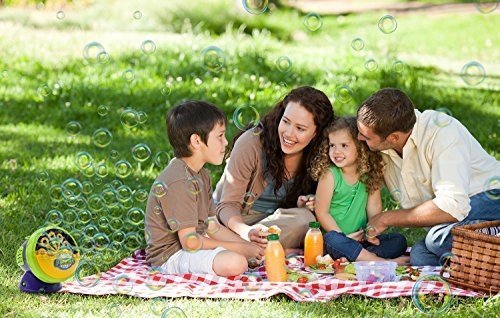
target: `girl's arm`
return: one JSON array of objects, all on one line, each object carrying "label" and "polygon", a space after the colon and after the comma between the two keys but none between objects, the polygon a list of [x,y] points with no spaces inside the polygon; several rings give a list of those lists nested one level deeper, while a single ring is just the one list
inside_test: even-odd
[{"label": "girl's arm", "polygon": [[380,189],[379,189],[368,195],[368,196],[366,209],[368,221],[369,221],[376,215],[382,212],[382,203]]},{"label": "girl's arm", "polygon": [[335,183],[333,175],[330,171],[325,171],[327,172],[323,173],[318,183],[316,194],[315,203],[316,218],[320,223],[322,228],[326,231],[333,231],[342,232],[338,226],[333,218],[329,213],[330,204],[333,197]]}]

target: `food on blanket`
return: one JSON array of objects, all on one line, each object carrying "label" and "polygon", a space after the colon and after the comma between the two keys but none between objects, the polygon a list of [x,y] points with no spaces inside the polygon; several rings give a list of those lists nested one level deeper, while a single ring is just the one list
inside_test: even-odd
[{"label": "food on blanket", "polygon": [[248,267],[251,269],[253,269],[260,266],[261,265],[261,261],[260,261],[255,258],[250,258],[248,261]]},{"label": "food on blanket", "polygon": [[411,266],[398,266],[396,269],[396,275],[399,276],[401,281],[415,281],[419,279],[421,275],[421,270],[417,268],[415,268]]},{"label": "food on blanket", "polygon": [[273,234],[275,234],[280,235],[282,231],[278,226],[274,225],[273,225],[268,228],[268,233]]},{"label": "food on blanket", "polygon": [[287,270],[287,274],[288,276],[287,281],[291,282],[304,283],[317,280],[317,276],[315,274],[311,274],[306,272],[289,269]]},{"label": "food on blanket", "polygon": [[348,280],[355,281],[357,280],[356,275],[349,273],[344,272],[342,273],[337,273],[332,277],[343,280]]},{"label": "food on blanket", "polygon": [[316,258],[316,264],[320,264],[329,265],[334,263],[334,261],[329,254],[327,254],[323,256],[319,255]]},{"label": "food on blanket", "polygon": [[343,273],[347,273],[355,275],[356,274],[355,267],[353,263],[350,263],[345,266],[343,271],[345,272]]}]

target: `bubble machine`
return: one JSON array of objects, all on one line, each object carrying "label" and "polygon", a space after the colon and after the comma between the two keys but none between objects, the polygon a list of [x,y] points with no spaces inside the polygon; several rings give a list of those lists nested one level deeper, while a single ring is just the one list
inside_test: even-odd
[{"label": "bubble machine", "polygon": [[21,291],[29,293],[49,293],[56,292],[62,288],[60,283],[67,280],[73,276],[80,260],[80,252],[74,239],[69,232],[59,227],[53,226],[49,226],[38,229],[30,236],[27,239],[17,251],[16,256],[16,260],[18,264],[25,272],[22,277],[19,286]]}]

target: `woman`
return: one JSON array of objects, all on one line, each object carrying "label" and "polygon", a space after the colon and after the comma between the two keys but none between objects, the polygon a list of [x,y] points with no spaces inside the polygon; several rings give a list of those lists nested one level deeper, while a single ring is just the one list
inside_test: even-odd
[{"label": "woman", "polygon": [[245,239],[265,247],[269,226],[276,225],[282,230],[280,241],[285,248],[291,249],[300,247],[302,243],[310,221],[315,221],[315,217],[305,206],[307,198],[300,194],[315,193],[316,184],[307,173],[315,155],[320,149],[323,129],[334,119],[333,109],[328,97],[322,92],[307,85],[293,90],[268,113],[263,117],[261,126],[250,129],[235,137],[232,149],[223,174],[216,187],[214,198],[217,203],[217,213],[221,222]]}]

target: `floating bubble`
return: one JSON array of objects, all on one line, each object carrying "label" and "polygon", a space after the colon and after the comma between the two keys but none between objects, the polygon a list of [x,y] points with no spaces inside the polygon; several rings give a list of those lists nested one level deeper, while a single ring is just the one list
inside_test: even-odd
[{"label": "floating bubble", "polygon": [[157,167],[161,168],[165,168],[167,166],[171,159],[171,157],[169,153],[165,151],[158,151],[154,156],[154,163]]},{"label": "floating bubble", "polygon": [[99,231],[97,227],[92,223],[91,223],[87,225],[82,229],[82,233],[87,236],[87,237],[92,238],[97,234],[99,233]]},{"label": "floating bubble", "polygon": [[174,218],[169,218],[167,219],[168,229],[167,229],[170,233],[174,233],[177,232],[180,228],[181,225],[179,221]]},{"label": "floating bubble", "polygon": [[201,249],[202,245],[202,240],[201,236],[197,233],[193,232],[188,234],[184,237],[185,242],[184,246],[187,251],[192,253],[196,252]]},{"label": "floating bubble", "polygon": [[162,269],[159,267],[152,267],[148,272],[145,281],[146,286],[151,290],[156,291],[158,291],[162,289],[166,286],[166,279],[161,279],[162,277]]},{"label": "floating bubble", "polygon": [[314,32],[318,30],[322,27],[323,23],[322,17],[319,14],[315,13],[309,13],[304,17],[303,24],[308,31]]},{"label": "floating bubble", "polygon": [[303,298],[308,299],[314,299],[314,295],[311,290],[310,290],[306,288],[305,288],[301,290],[300,289],[299,293]]},{"label": "floating bubble", "polygon": [[142,18],[142,12],[138,10],[137,10],[133,12],[133,18],[137,20],[138,20]]},{"label": "floating bubble", "polygon": [[94,245],[96,250],[101,251],[107,249],[110,243],[110,239],[109,238],[106,234],[102,233],[96,233],[93,237]]},{"label": "floating bubble", "polygon": [[146,113],[143,111],[138,111],[137,114],[137,120],[139,124],[143,124],[147,121],[148,117],[147,113]]},{"label": "floating bubble", "polygon": [[242,4],[244,8],[247,12],[252,14],[257,15],[264,13],[268,8],[268,0],[242,0]]},{"label": "floating bubble", "polygon": [[154,41],[150,40],[145,40],[141,45],[141,50],[144,54],[149,55],[154,53],[156,49],[156,45],[155,45]]},{"label": "floating bubble", "polygon": [[89,181],[83,181],[82,184],[82,193],[86,195],[87,195],[93,192],[94,188],[94,185]]},{"label": "floating bubble", "polygon": [[263,132],[264,128],[263,123],[260,121],[258,121],[257,125],[254,126],[252,130],[252,134],[257,136],[261,134]]},{"label": "floating bubble", "polygon": [[142,240],[140,236],[136,233],[135,232],[131,232],[127,234],[126,233],[123,244],[125,248],[129,251],[134,251],[140,248],[142,244]]},{"label": "floating bubble", "polygon": [[98,115],[102,117],[106,116],[108,114],[109,110],[109,106],[105,105],[100,105],[99,107],[98,105],[97,111]]},{"label": "floating bubble", "polygon": [[433,116],[433,123],[438,127],[443,128],[449,126],[453,120],[452,114],[450,110],[446,108],[438,108]]},{"label": "floating bubble", "polygon": [[119,155],[119,152],[118,151],[113,149],[113,150],[110,151],[109,156],[112,159],[117,159]]},{"label": "floating bubble", "polygon": [[396,73],[401,74],[405,70],[406,66],[401,60],[395,60],[392,65],[392,70]]},{"label": "floating bubble", "polygon": [[101,55],[106,53],[105,49],[104,48],[100,43],[96,42],[91,42],[87,44],[86,44],[83,50],[83,56],[86,61],[90,63],[92,63],[99,62],[101,58]]},{"label": "floating bubble", "polygon": [[125,160],[121,160],[115,163],[115,173],[117,177],[121,178],[125,178],[131,174],[133,169],[131,164],[127,161]]},{"label": "floating bubble", "polygon": [[395,204],[399,205],[401,203],[402,199],[402,192],[398,189],[396,189],[390,192],[390,199],[393,204]]},{"label": "floating bubble", "polygon": [[59,10],[58,12],[57,10],[56,17],[57,19],[61,20],[65,18],[65,13],[63,11]]},{"label": "floating bubble", "polygon": [[137,207],[132,207],[127,213],[127,222],[128,222],[134,225],[139,225],[144,222],[144,214],[143,210]]},{"label": "floating bubble", "polygon": [[201,191],[201,181],[199,177],[195,176],[189,176],[186,181],[186,185],[187,191],[191,194],[195,196],[199,194]]},{"label": "floating bubble", "polygon": [[133,109],[126,109],[121,113],[120,117],[122,125],[126,128],[131,129],[137,126],[138,124],[138,119],[137,112]]},{"label": "floating bubble", "polygon": [[161,318],[187,318],[186,314],[184,312],[181,308],[177,307],[170,307],[163,312]]},{"label": "floating bubble", "polygon": [[373,59],[368,59],[365,63],[365,69],[369,71],[375,71],[378,67],[378,63]]},{"label": "floating bubble", "polygon": [[365,230],[365,236],[368,238],[375,238],[377,234],[377,230],[376,230],[375,226],[371,225],[368,225]]},{"label": "floating bubble", "polygon": [[[123,226],[123,220],[119,217],[114,217],[110,219],[110,227],[114,230],[120,230]],[[123,238],[118,242],[122,242],[124,237],[124,233],[123,236]],[[117,241],[116,240],[113,235],[113,240]],[[118,234],[114,233],[117,235],[120,235]]]},{"label": "floating bubble", "polygon": [[476,0],[475,3],[475,5],[478,11],[482,13],[487,14],[493,12],[498,6],[498,0],[497,1],[487,0]]},{"label": "floating bubble", "polygon": [[224,52],[219,48],[215,46],[210,46],[202,50],[201,55],[202,53],[202,67],[209,71],[218,72],[224,67],[226,59]]},{"label": "floating bubble", "polygon": [[350,87],[346,85],[342,85],[342,86],[337,87],[334,93],[334,97],[336,101],[337,100],[342,103],[347,103],[351,101],[353,97],[353,93]]},{"label": "floating bubble", "polygon": [[389,34],[394,32],[397,28],[397,22],[395,18],[393,16],[389,15],[383,15],[378,22],[378,27],[380,31],[386,34]]},{"label": "floating bubble", "polygon": [[135,77],[135,74],[133,70],[131,69],[127,69],[122,73],[122,77],[125,81],[130,83],[130,82],[134,81]]},{"label": "floating bubble", "polygon": [[37,90],[37,92],[40,96],[45,97],[49,96],[50,95],[52,91],[48,85],[46,84],[42,84],[44,85],[39,86]]},{"label": "floating bubble", "polygon": [[63,217],[66,224],[70,224],[70,225],[74,224],[78,221],[78,217],[76,211],[73,209],[66,209],[63,214]]},{"label": "floating bubble", "polygon": [[153,184],[151,190],[152,193],[157,197],[163,197],[168,191],[168,187],[162,182],[158,180],[156,180]]},{"label": "floating bubble", "polygon": [[356,51],[359,51],[363,49],[365,45],[363,40],[359,37],[352,40],[351,45],[352,49]]},{"label": "floating bubble", "polygon": [[49,188],[49,195],[52,201],[55,202],[60,202],[64,199],[63,194],[63,190],[61,185],[54,185]]},{"label": "floating bubble", "polygon": [[105,162],[104,162],[97,164],[95,167],[95,173],[97,177],[101,178],[105,178],[109,173],[109,169]]},{"label": "floating bubble", "polygon": [[120,180],[118,179],[115,179],[108,184],[108,185],[115,189],[117,189],[121,186],[125,184]]},{"label": "floating bubble", "polygon": [[233,121],[237,128],[241,130],[246,130],[248,126],[255,127],[260,121],[260,115],[254,107],[250,106],[241,106],[236,109],[233,114]]},{"label": "floating bubble", "polygon": [[432,274],[430,275],[426,275],[418,279],[414,285],[412,291],[412,300],[416,307],[422,312],[428,315],[436,315],[447,311],[451,303],[451,290],[449,284],[442,277]]},{"label": "floating bubble", "polygon": [[63,196],[65,191],[70,192],[74,195],[76,196],[80,196],[82,192],[83,187],[79,180],[72,178],[68,178],[70,179],[66,179],[62,184],[63,194]]},{"label": "floating bubble", "polygon": [[83,169],[81,169],[82,172],[85,176],[90,178],[94,176],[95,172],[95,167],[93,163],[91,165]]},{"label": "floating bubble", "polygon": [[161,88],[161,91],[162,95],[167,96],[169,96],[171,94],[172,88],[171,90],[171,85],[168,84],[166,85],[165,86]]},{"label": "floating bubble", "polygon": [[75,272],[75,278],[80,285],[88,288],[96,286],[100,282],[101,274],[98,268],[92,261],[81,260]]},{"label": "floating bubble", "polygon": [[132,279],[126,274],[122,274],[117,276],[116,276],[113,283],[113,287],[115,291],[119,294],[130,294],[132,290],[134,285]]},{"label": "floating bubble", "polygon": [[85,169],[91,166],[93,162],[93,158],[92,157],[88,152],[84,151],[80,152],[78,152],[75,157],[75,165],[80,169]]},{"label": "floating bubble", "polygon": [[49,173],[47,171],[44,171],[37,173],[35,178],[36,178],[37,181],[41,183],[46,183],[50,178]]},{"label": "floating bubble", "polygon": [[83,209],[79,211],[78,212],[78,217],[80,221],[82,224],[86,224],[91,221],[92,217],[92,213],[89,210]]},{"label": "floating bubble", "polygon": [[218,232],[220,228],[220,224],[218,221],[216,216],[210,216],[205,220],[206,228],[206,233],[209,234],[214,234]]},{"label": "floating bubble", "polygon": [[486,181],[484,187],[484,191],[487,197],[492,200],[496,200],[495,201],[500,199],[500,176],[493,176]]},{"label": "floating bubble", "polygon": [[148,192],[144,189],[138,189],[133,193],[133,197],[135,201],[140,202],[144,202],[147,200],[148,196]]},{"label": "floating bubble", "polygon": [[244,194],[243,201],[243,205],[248,208],[252,206],[254,204],[256,197],[254,193],[252,192],[248,192]]},{"label": "floating bubble", "polygon": [[462,80],[468,85],[474,86],[479,84],[485,80],[486,76],[486,71],[482,64],[476,61],[472,61],[467,63],[462,67],[460,77],[461,75]]},{"label": "floating bubble", "polygon": [[295,254],[291,254],[286,257],[286,264],[292,266],[296,266],[301,264],[300,258],[302,258],[299,255]]},{"label": "floating bubble", "polygon": [[460,261],[458,257],[454,254],[450,252],[448,252],[441,255],[439,262],[442,267],[441,272],[443,276],[449,278],[452,272],[457,270],[460,263]]},{"label": "floating bubble", "polygon": [[118,318],[122,317],[122,312],[118,304],[116,303],[112,303],[108,305],[108,308],[107,312],[108,318]]},{"label": "floating bubble", "polygon": [[124,185],[120,185],[116,190],[116,193],[120,202],[124,202],[130,200],[132,196],[133,193],[129,186]]},{"label": "floating bubble", "polygon": [[163,211],[161,207],[162,206],[157,205],[155,207],[154,205],[153,212],[154,213],[158,215],[163,213]]},{"label": "floating bubble", "polygon": [[89,196],[87,200],[87,203],[88,207],[91,211],[98,212],[102,210],[103,210],[105,204],[101,196],[97,194],[92,194],[94,195]]},{"label": "floating bubble", "polygon": [[48,212],[47,211],[46,220],[47,224],[60,225],[63,223],[63,216],[61,212],[58,210],[54,209]]},{"label": "floating bubble", "polygon": [[[97,224],[100,231],[104,231],[109,230],[110,226],[110,224],[108,218],[105,216],[103,216],[98,220]],[[94,239],[95,241],[95,238]]]},{"label": "floating bubble", "polygon": [[290,71],[292,66],[292,61],[286,56],[281,56],[277,58],[276,63],[277,69],[281,72],[285,73]]},{"label": "floating bubble", "polygon": [[102,64],[103,64],[107,63],[110,59],[110,57],[108,53],[106,52],[100,52],[97,56],[97,61]]},{"label": "floating bubble", "polygon": [[130,209],[134,204],[133,200],[130,197],[130,199],[123,201],[121,201],[121,204],[122,208],[126,209]]},{"label": "floating bubble", "polygon": [[151,151],[147,144],[141,143],[139,143],[132,148],[131,152],[134,159],[139,162],[143,162],[150,158],[151,154]]},{"label": "floating bubble", "polygon": [[66,131],[69,136],[75,136],[79,134],[82,128],[80,123],[76,121],[72,121],[66,124]]}]

